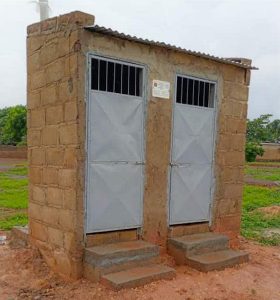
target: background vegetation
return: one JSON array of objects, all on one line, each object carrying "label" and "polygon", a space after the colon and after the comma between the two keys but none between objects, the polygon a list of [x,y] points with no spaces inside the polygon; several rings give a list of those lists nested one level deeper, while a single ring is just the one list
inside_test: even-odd
[{"label": "background vegetation", "polygon": [[22,105],[16,105],[18,106],[7,107],[0,110],[0,144],[7,145],[15,145],[26,144],[26,139],[27,129],[26,124],[27,114],[26,107]]},{"label": "background vegetation", "polygon": [[271,122],[272,115],[266,114],[252,120],[247,119],[246,149],[245,147],[246,162],[252,162],[256,160],[257,155],[263,156],[264,150],[260,144],[266,142],[276,143],[280,142],[280,119],[276,119]]}]

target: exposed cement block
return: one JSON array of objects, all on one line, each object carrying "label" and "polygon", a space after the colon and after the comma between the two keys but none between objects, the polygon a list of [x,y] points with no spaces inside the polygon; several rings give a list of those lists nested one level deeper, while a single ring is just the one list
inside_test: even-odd
[{"label": "exposed cement block", "polygon": [[23,227],[19,226],[12,227],[9,245],[14,248],[20,247],[24,247],[28,245],[29,241],[29,231],[27,226]]},{"label": "exposed cement block", "polygon": [[187,258],[187,264],[192,267],[200,271],[205,272],[216,270],[220,270],[239,264],[249,261],[249,256],[247,252],[233,250],[228,248],[227,250],[223,250],[214,252],[206,253],[199,255],[191,256]]},{"label": "exposed cement block", "polygon": [[174,247],[183,252],[185,256],[196,255],[224,249],[228,247],[228,238],[227,236],[210,232],[202,233],[190,235],[186,235],[181,237],[169,239],[168,246],[171,251]]},{"label": "exposed cement block", "polygon": [[123,271],[106,275],[102,277],[101,282],[105,285],[115,290],[119,290],[125,288],[132,288],[146,284],[152,281],[164,279],[172,279],[175,275],[175,270],[169,267],[161,265],[156,264],[154,265],[146,266],[142,267],[138,267]]}]

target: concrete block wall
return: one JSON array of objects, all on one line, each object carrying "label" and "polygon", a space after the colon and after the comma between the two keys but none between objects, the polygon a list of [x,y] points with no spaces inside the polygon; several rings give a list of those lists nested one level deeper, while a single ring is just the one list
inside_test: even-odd
[{"label": "concrete block wall", "polygon": [[[215,160],[215,189],[212,210],[211,230],[228,234],[233,245],[237,244],[240,225],[243,183],[244,151],[246,127],[247,105],[250,71],[239,67],[225,64],[199,57],[168,50],[162,47],[150,46],[85,30],[82,25],[91,25],[95,22],[93,16],[78,12],[75,12],[29,26],[27,42],[28,68],[28,147],[29,169],[29,201],[30,234],[32,243],[38,247],[48,263],[54,270],[73,278],[82,277],[82,259],[84,247],[84,207],[86,123],[86,54],[93,51],[108,56],[144,64],[147,68],[147,113],[145,125],[146,139],[146,154],[143,228],[140,237],[161,246],[164,251],[168,237],[172,236],[205,231],[209,225],[203,224],[170,228],[168,222],[168,193],[172,123],[172,105],[176,73],[200,77],[217,81],[218,91]],[[151,96],[151,83],[154,78],[171,82],[170,100],[163,100]],[[137,235],[136,231],[126,231],[92,236],[89,243],[119,239],[134,239]]]},{"label": "concrete block wall", "polygon": [[79,278],[82,274],[83,236],[83,224],[81,220],[83,215],[83,201],[81,201],[77,192],[84,183],[82,179],[84,162],[84,138],[80,131],[80,126],[84,127],[84,123],[80,124],[78,103],[84,101],[84,95],[79,94],[78,85],[79,78],[78,69],[79,43],[79,33],[83,25],[94,24],[94,16],[78,12],[74,12],[62,16],[53,18],[36,24],[30,25],[27,30],[27,36],[28,108],[28,149],[29,171],[29,224],[31,241],[38,247],[49,265],[56,271],[69,277]]},{"label": "concrete block wall", "polygon": [[[168,50],[160,47],[149,46],[102,34],[83,31],[81,38],[83,53],[92,52],[101,53],[105,56],[117,58],[147,65],[147,114],[145,124],[146,143],[145,147],[146,151],[144,206],[144,221],[142,232],[144,239],[157,244],[165,248],[168,236],[180,235],[205,231],[205,224],[197,225],[184,225],[170,228],[168,222],[168,192],[171,142],[172,130],[172,106],[175,82],[175,73],[199,77],[217,81],[218,93],[216,131],[216,141],[214,170],[215,174],[215,187],[212,211],[210,230],[226,233],[230,237],[232,245],[237,245],[240,231],[240,225],[243,185],[243,171],[245,160],[244,154],[250,70]],[[169,81],[171,85],[170,99],[164,101],[158,98],[153,98],[151,94],[151,83],[153,79]]]},{"label": "concrete block wall", "polygon": [[225,233],[230,237],[231,245],[236,247],[239,243],[238,236],[240,233],[241,215],[243,188],[244,169],[245,157],[246,126],[249,88],[250,78],[250,70],[242,70],[229,66],[224,66],[223,71],[223,87],[221,93],[221,100],[217,128],[215,175],[216,181],[215,196],[213,208],[213,219],[212,230]]}]

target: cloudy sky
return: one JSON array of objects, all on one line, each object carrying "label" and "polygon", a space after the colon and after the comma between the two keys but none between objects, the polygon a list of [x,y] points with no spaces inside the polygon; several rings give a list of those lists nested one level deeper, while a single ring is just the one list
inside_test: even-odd
[{"label": "cloudy sky", "polygon": [[[75,10],[81,10],[95,15],[97,24],[109,27],[127,33],[141,37],[168,42],[189,49],[208,53],[224,57],[247,57],[253,59],[253,64],[258,67],[260,71],[253,71],[251,83],[249,106],[249,117],[254,118],[261,114],[270,113],[280,119],[280,0],[143,0],[139,1],[133,0],[49,0],[51,9],[50,16],[61,14]],[[28,0],[0,0],[0,12],[1,44],[0,51],[0,107],[26,103],[26,70],[25,49],[26,25],[39,21],[39,14],[36,10],[36,1]]]}]

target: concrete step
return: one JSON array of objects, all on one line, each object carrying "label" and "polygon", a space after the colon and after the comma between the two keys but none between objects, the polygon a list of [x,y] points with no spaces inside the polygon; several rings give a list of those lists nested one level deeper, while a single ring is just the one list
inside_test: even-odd
[{"label": "concrete step", "polygon": [[154,264],[152,265],[132,268],[124,271],[113,273],[102,276],[101,283],[115,290],[119,290],[125,288],[132,288],[147,284],[153,281],[164,279],[171,279],[176,276],[175,270],[167,266],[162,265],[158,264]]},{"label": "concrete step", "polygon": [[249,260],[249,256],[247,252],[228,249],[227,250],[223,250],[206,253],[198,255],[191,256],[187,258],[187,265],[188,265],[200,271],[205,272],[216,270],[221,270],[227,267],[232,267],[232,266],[246,262]]},{"label": "concrete step", "polygon": [[168,244],[168,250],[170,254],[174,257],[177,264],[185,264],[186,258],[193,255],[197,255],[210,252],[228,249],[228,244],[229,240],[227,236],[215,233],[209,232],[205,232],[207,233],[202,233],[183,236],[169,239]]},{"label": "concrete step", "polygon": [[85,249],[84,260],[84,276],[89,279],[94,281],[98,281],[101,275],[119,271],[137,266],[141,266],[157,262],[159,255],[159,247],[150,243],[140,240],[137,241],[131,241],[114,243],[110,244],[106,244]]},{"label": "concrete step", "polygon": [[28,245],[29,241],[29,231],[28,226],[23,226],[25,227],[20,226],[16,226],[12,228],[11,233],[9,245],[13,248],[25,247]]}]

